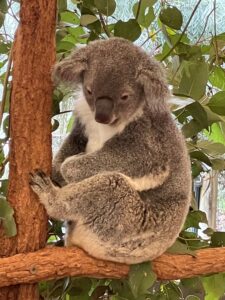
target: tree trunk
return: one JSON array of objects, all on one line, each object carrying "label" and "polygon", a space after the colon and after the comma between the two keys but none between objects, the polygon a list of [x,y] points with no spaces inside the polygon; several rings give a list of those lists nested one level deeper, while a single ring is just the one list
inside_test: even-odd
[{"label": "tree trunk", "polygon": [[[16,34],[15,42],[13,48],[13,84],[11,97],[10,118],[10,168],[9,179],[8,200],[15,211],[15,216],[17,227],[17,236],[12,238],[4,237],[1,230],[0,255],[3,257],[37,250],[45,246],[47,234],[47,217],[43,207],[41,206],[36,197],[29,187],[29,172],[37,168],[40,168],[49,174],[51,167],[51,124],[52,88],[50,71],[55,59],[55,30],[56,8],[56,0],[21,0],[20,24]],[[36,285],[27,284],[8,288],[4,288],[0,290],[0,300],[12,300],[16,299],[31,300],[39,299],[38,293]]]}]

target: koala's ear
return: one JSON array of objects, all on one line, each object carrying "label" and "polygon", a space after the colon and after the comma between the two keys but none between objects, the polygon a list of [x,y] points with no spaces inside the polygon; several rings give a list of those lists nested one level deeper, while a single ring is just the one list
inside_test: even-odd
[{"label": "koala's ear", "polygon": [[170,94],[166,81],[164,72],[162,68],[158,62],[151,60],[153,61],[148,62],[144,65],[140,66],[138,72],[138,82],[142,85],[148,106],[154,110],[160,110],[166,107],[166,99],[169,98]]},{"label": "koala's ear", "polygon": [[55,64],[53,68],[52,77],[53,82],[57,85],[61,81],[68,84],[77,84],[81,82],[83,73],[87,68],[88,57],[87,56],[87,52],[85,48],[79,48],[74,51],[67,57],[61,61]]}]

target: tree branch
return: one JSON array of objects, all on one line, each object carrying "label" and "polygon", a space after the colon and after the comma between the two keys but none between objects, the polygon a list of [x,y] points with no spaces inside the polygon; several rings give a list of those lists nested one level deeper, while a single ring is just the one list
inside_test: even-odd
[{"label": "tree branch", "polygon": [[[127,276],[129,272],[129,267],[128,265],[98,260],[91,257],[82,250],[74,247],[70,248],[48,247],[38,251],[24,254],[18,254],[13,256],[0,259],[0,287],[28,283],[34,283],[43,280],[59,279],[68,276],[103,278],[123,278]],[[153,261],[152,264],[153,269],[156,274],[158,279],[165,280],[172,280],[197,276],[221,272],[225,272],[225,248],[210,248],[196,251],[196,258],[189,255],[175,255],[166,253]]]},{"label": "tree branch", "polygon": [[104,31],[108,37],[111,37],[111,34],[106,25],[103,17],[100,11],[98,11],[99,16],[102,27]]},{"label": "tree branch", "polygon": [[164,60],[169,56],[179,43],[184,35],[194,15],[197,9],[201,2],[201,0],[199,0],[196,5],[191,15],[182,32],[179,38],[172,48],[164,55],[160,61],[163,61]]}]

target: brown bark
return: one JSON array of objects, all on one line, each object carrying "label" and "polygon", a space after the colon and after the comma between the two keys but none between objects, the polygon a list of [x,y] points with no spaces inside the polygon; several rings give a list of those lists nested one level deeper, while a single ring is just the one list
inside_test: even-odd
[{"label": "brown bark", "polygon": [[[79,276],[99,278],[122,278],[127,276],[129,271],[129,266],[124,264],[119,264],[95,259],[89,256],[82,250],[78,248],[55,248],[45,248],[36,252],[24,254],[18,254],[14,256],[0,259],[0,287],[5,286],[28,283],[31,284],[43,280],[57,279],[68,276]],[[166,280],[171,280],[215,273],[225,271],[225,248],[210,248],[196,251],[196,258],[189,255],[180,255],[164,254],[152,262],[153,269],[159,279]],[[28,297],[27,299],[32,299]]]},{"label": "brown bark", "polygon": [[[10,166],[8,199],[15,211],[15,217],[17,225],[17,236],[12,238],[4,237],[2,229],[0,235],[0,256],[4,257],[37,250],[45,246],[47,231],[47,217],[45,212],[30,189],[28,184],[29,172],[39,167],[49,174],[51,166],[51,125],[52,87],[51,83],[50,70],[55,58],[55,30],[56,8],[56,0],[22,0],[20,16],[21,21],[17,32],[13,49],[13,85],[11,98],[10,117]],[[38,299],[38,294],[35,285],[26,285],[10,289],[0,289],[0,300],[13,299]]]}]

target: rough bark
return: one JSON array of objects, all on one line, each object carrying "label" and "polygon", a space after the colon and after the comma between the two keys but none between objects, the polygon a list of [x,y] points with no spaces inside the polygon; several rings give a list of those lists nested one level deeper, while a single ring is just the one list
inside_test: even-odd
[{"label": "rough bark", "polygon": [[[28,184],[29,172],[39,167],[49,174],[51,166],[51,124],[50,120],[51,116],[52,90],[50,71],[55,59],[55,30],[56,8],[56,0],[22,0],[21,4],[20,19],[21,21],[17,32],[13,49],[13,84],[11,97],[10,116],[10,166],[8,199],[15,211],[15,216],[18,233],[16,237],[10,238],[4,237],[2,229],[0,235],[0,256],[3,257],[37,250],[45,246],[47,231],[47,217],[45,212],[37,200],[36,196],[31,191]],[[38,299],[38,295],[36,287],[31,285],[24,285],[13,288],[0,290],[0,300],[20,299],[33,300]]]},{"label": "rough bark", "polygon": [[[95,259],[89,256],[82,250],[78,248],[55,248],[45,248],[32,253],[22,254],[18,254],[14,256],[0,259],[0,287],[5,286],[20,284],[34,283],[43,280],[57,279],[68,276],[79,276],[99,278],[122,278],[127,276],[129,271],[129,266],[124,264],[119,264]],[[225,271],[225,248],[210,248],[196,251],[196,258],[189,255],[180,255],[164,254],[152,262],[153,269],[159,279],[166,280],[171,280],[183,278],[188,278],[196,276],[203,275]],[[27,299],[32,299],[28,297]]]}]

